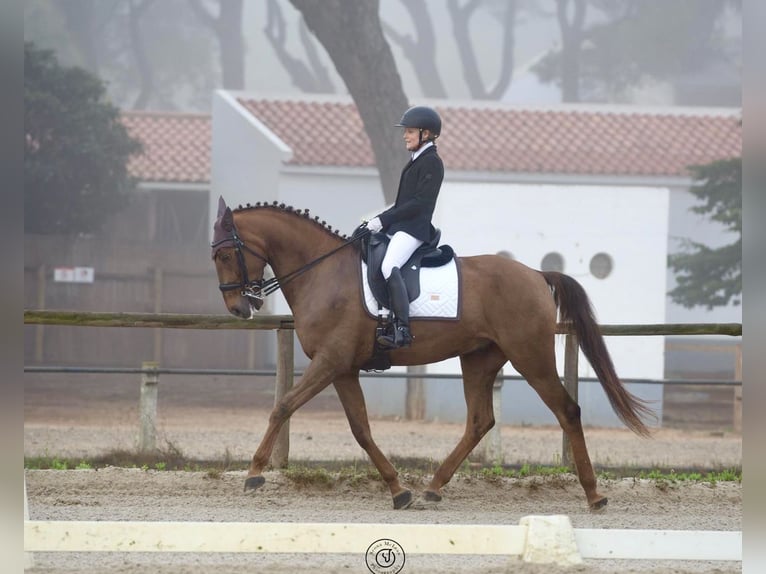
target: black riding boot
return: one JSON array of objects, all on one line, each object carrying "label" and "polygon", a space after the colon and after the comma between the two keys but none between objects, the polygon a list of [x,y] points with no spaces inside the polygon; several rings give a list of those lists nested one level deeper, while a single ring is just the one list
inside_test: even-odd
[{"label": "black riding boot", "polygon": [[409,347],[413,339],[410,332],[409,325],[409,303],[408,296],[405,284],[398,267],[394,267],[387,283],[391,311],[393,312],[394,318],[394,331],[393,335],[386,335],[378,337],[377,341],[381,346],[391,348]]}]

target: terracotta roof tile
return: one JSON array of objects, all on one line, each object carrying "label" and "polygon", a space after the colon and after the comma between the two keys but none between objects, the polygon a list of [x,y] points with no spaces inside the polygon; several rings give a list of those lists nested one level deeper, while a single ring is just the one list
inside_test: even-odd
[{"label": "terracotta roof tile", "polygon": [[[742,135],[738,115],[664,112],[589,110],[567,108],[537,109],[445,105],[436,107],[445,122],[439,149],[448,171],[471,171],[595,175],[686,176],[688,165],[704,164],[717,159],[741,155]],[[294,151],[289,165],[317,166],[374,167],[374,156],[355,106],[349,102],[320,102],[296,99],[262,99],[246,98],[238,101]],[[210,158],[211,124],[209,116],[152,112],[125,112],[122,117],[130,133],[144,142],[145,152],[130,162],[130,172],[144,181],[201,183],[210,182]],[[349,139],[359,143],[353,146],[346,145]]]},{"label": "terracotta roof tile", "polygon": [[[451,170],[533,173],[613,175],[674,176],[688,175],[687,167],[741,154],[741,130],[737,115],[717,114],[701,115],[668,111],[664,113],[632,111],[586,110],[563,107],[556,109],[528,109],[470,106],[435,106],[445,122],[438,148],[447,168]],[[375,164],[372,150],[355,107],[351,102],[319,103],[305,100],[239,98],[239,102],[294,150],[291,165],[370,167]],[[338,133],[362,144],[353,146],[339,145]]]},{"label": "terracotta roof tile", "polygon": [[206,183],[210,181],[210,168],[211,124],[209,115],[184,114],[160,112],[123,112],[122,119],[131,135],[142,141],[144,150],[142,154],[131,159],[129,166],[130,173],[143,181],[189,183]]}]

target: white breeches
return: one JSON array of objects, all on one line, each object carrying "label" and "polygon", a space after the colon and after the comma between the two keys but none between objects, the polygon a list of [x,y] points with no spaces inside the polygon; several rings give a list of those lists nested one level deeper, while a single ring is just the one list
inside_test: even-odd
[{"label": "white breeches", "polygon": [[392,236],[384,258],[381,265],[381,270],[385,279],[388,280],[394,267],[402,267],[414,252],[423,242],[402,231],[398,231]]}]

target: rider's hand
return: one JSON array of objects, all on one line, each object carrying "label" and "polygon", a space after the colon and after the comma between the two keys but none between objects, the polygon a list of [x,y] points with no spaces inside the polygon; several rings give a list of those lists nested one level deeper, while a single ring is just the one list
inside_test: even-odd
[{"label": "rider's hand", "polygon": [[367,223],[367,228],[372,232],[379,232],[382,228],[382,224],[379,218],[375,217]]},{"label": "rider's hand", "polygon": [[366,222],[359,225],[353,232],[351,238],[352,240],[356,240],[370,233],[369,232]]}]

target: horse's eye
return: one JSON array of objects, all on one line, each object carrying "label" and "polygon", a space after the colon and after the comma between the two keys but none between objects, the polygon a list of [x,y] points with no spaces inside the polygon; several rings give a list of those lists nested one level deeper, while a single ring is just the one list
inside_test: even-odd
[{"label": "horse's eye", "polygon": [[231,255],[228,253],[220,253],[219,256],[220,261],[225,263],[229,261],[231,259]]}]

